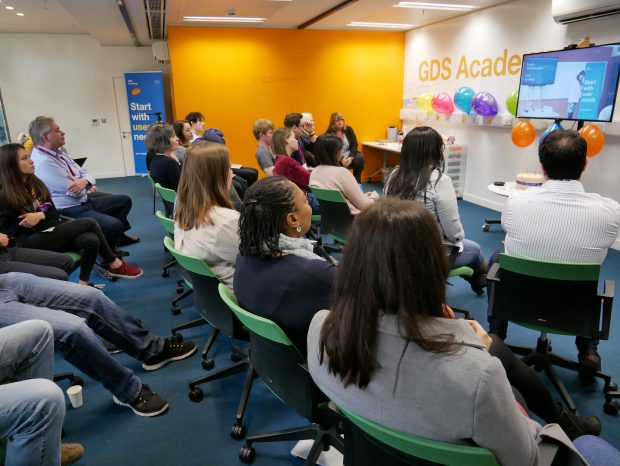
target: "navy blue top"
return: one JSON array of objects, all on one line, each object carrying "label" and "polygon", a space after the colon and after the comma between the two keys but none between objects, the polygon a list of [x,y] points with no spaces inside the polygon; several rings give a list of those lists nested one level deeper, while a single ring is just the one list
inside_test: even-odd
[{"label": "navy blue top", "polygon": [[271,259],[260,259],[255,257],[238,255],[235,268],[234,282],[234,292],[241,307],[255,314],[272,320],[279,325],[305,358],[307,351],[307,335],[311,320],[318,311],[330,308],[332,287],[336,277],[336,267],[328,262],[321,260],[312,260],[293,255],[288,255]]},{"label": "navy blue top", "polygon": [[154,182],[158,183],[163,187],[176,191],[180,180],[181,170],[181,166],[173,159],[162,154],[156,154],[151,161],[149,173]]}]

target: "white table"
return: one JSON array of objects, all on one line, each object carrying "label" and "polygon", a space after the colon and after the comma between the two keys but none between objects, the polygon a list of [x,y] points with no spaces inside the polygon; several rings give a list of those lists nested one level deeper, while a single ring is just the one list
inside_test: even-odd
[{"label": "white table", "polygon": [[[516,182],[505,182],[504,186],[498,186],[492,183],[487,186],[488,190],[493,193],[507,198],[510,194],[516,190]],[[496,224],[501,224],[501,219],[497,218],[485,218],[484,223],[482,226],[483,231],[487,232],[490,230],[490,226]]]},{"label": "white table", "polygon": [[383,172],[381,171],[387,167],[388,153],[394,153],[400,155],[401,149],[402,144],[395,142],[384,142],[373,141],[369,142],[363,142],[362,144],[363,146],[381,150],[383,151],[383,164],[381,168],[370,175],[368,179],[371,179],[378,174]]},{"label": "white table", "polygon": [[493,193],[501,196],[506,197],[510,196],[513,192],[517,190],[515,182],[505,182],[504,186],[498,186],[494,184],[489,184],[487,187],[488,190]]}]

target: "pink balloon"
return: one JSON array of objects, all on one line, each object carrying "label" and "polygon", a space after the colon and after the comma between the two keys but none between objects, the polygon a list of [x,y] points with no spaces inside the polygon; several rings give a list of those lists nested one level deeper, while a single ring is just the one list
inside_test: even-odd
[{"label": "pink balloon", "polygon": [[439,92],[433,96],[431,103],[432,107],[437,113],[444,114],[450,114],[454,112],[454,104],[451,96],[444,92]]}]

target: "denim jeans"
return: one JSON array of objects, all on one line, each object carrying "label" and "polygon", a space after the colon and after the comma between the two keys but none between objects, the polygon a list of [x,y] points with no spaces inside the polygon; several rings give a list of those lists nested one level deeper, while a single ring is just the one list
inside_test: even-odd
[{"label": "denim jeans", "polygon": [[132,371],[119,364],[107,351],[97,335],[111,342],[136,359],[141,360],[157,355],[163,350],[164,340],[151,334],[140,322],[110,300],[100,291],[94,288],[20,273],[0,274],[0,327],[31,319],[39,319],[50,323],[54,331],[55,349],[61,352],[66,360],[95,380],[99,381],[123,403],[133,403],[141,388],[141,382]]},{"label": "denim jeans", "polygon": [[463,239],[463,250],[457,255],[452,267],[455,268],[466,266],[471,268],[476,272],[478,272],[484,261],[484,257],[480,246],[475,242],[467,239]]},{"label": "denim jeans", "polygon": [[114,249],[123,232],[130,228],[127,218],[132,206],[131,198],[125,195],[121,195],[102,193],[94,193],[88,195],[87,201],[83,204],[77,206],[66,208],[61,211],[62,214],[74,218],[88,217],[93,218],[98,222],[109,246]]},{"label": "denim jeans", "polygon": [[575,447],[579,452],[587,461],[590,466],[614,466],[620,464],[620,452],[606,441],[597,437],[590,435],[584,435],[574,440]]},{"label": "denim jeans", "polygon": [[41,321],[29,320],[0,330],[0,380],[8,379],[13,382],[0,386],[0,437],[9,439],[6,452],[6,465],[26,466],[37,464],[60,465],[60,454],[61,432],[65,411],[64,395],[58,386],[51,381],[53,366],[53,330],[49,324]]}]

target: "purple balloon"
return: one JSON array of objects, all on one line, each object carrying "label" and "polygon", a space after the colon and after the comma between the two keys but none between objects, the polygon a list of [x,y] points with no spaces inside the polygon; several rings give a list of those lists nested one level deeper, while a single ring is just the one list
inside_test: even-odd
[{"label": "purple balloon", "polygon": [[493,95],[487,92],[479,92],[473,97],[472,102],[472,109],[479,115],[486,117],[490,117],[495,116],[498,112],[498,104],[496,100]]}]

